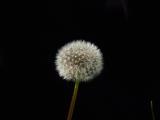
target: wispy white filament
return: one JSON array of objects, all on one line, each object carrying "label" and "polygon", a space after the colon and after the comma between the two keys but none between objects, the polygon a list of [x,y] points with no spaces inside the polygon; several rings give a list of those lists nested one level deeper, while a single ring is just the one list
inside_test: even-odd
[{"label": "wispy white filament", "polygon": [[56,70],[57,70],[60,76],[67,80],[74,80],[72,81],[78,80],[83,81],[87,81],[92,79],[100,73],[103,67],[103,60],[101,51],[93,44],[89,42],[82,40],[75,40],[77,41],[73,41],[63,46],[58,52],[56,56],[56,60],[55,62],[56,66]]}]

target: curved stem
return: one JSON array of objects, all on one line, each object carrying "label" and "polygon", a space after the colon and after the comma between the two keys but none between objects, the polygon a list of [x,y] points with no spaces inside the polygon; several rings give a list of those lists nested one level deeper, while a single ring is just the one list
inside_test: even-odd
[{"label": "curved stem", "polygon": [[153,103],[151,99],[150,104],[152,115],[152,119],[155,120],[155,117],[153,107]]},{"label": "curved stem", "polygon": [[77,97],[78,89],[79,85],[79,81],[77,79],[75,82],[74,91],[72,97],[72,98],[69,109],[67,120],[71,120],[72,118],[74,108],[76,99]]}]

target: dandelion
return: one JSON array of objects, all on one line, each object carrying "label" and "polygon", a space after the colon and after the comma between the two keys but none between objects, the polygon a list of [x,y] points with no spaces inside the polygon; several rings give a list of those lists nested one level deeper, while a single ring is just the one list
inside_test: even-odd
[{"label": "dandelion", "polygon": [[75,103],[78,90],[79,82],[86,82],[91,80],[101,73],[101,72],[103,68],[103,59],[102,54],[100,50],[97,46],[92,43],[82,40],[75,40],[77,41],[73,41],[65,45],[60,49],[59,50],[56,56],[56,62],[55,60],[56,68],[56,69],[61,77],[68,81],[74,81],[75,83],[75,84],[74,90],[71,102],[67,120],[71,120]]}]

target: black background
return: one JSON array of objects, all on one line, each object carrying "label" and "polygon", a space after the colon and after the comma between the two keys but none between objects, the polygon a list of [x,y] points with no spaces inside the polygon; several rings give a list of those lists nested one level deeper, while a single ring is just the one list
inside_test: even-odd
[{"label": "black background", "polygon": [[[8,113],[4,116],[23,120],[24,119],[66,120],[68,109],[74,86],[74,82],[68,82],[59,77],[57,72],[55,70],[54,60],[58,49],[65,44],[70,41],[78,39],[83,39],[95,43],[102,51],[104,58],[104,69],[101,74],[91,82],[87,83],[81,83],[80,85],[74,113],[73,120],[115,120],[119,119],[134,120],[151,120],[150,101],[152,99],[154,103],[154,108],[156,115],[156,120],[160,119],[159,114],[159,96],[158,92],[159,88],[158,84],[158,80],[155,76],[155,72],[153,68],[156,64],[152,61],[155,59],[154,51],[150,42],[143,41],[144,37],[140,30],[146,30],[138,24],[130,24],[133,22],[128,19],[130,17],[129,10],[125,11],[123,6],[120,1],[116,0],[113,2],[109,1],[89,1],[82,0],[70,1],[52,1],[50,0],[45,3],[36,2],[31,10],[24,5],[23,7],[27,8],[20,17],[21,25],[18,27],[20,31],[10,35],[14,41],[9,43],[4,51],[4,65],[6,74],[2,74],[5,78],[5,87],[3,91],[5,97],[3,97],[5,106],[3,111]],[[131,28],[137,28],[131,32]],[[125,1],[127,7],[127,1]],[[147,39],[149,36],[145,36]],[[20,30],[25,29],[25,31]]]}]

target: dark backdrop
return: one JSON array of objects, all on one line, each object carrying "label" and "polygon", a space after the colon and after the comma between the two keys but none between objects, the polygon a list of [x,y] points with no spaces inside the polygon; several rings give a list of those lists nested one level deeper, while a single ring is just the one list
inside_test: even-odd
[{"label": "dark backdrop", "polygon": [[[3,111],[7,111],[9,113],[5,116],[22,120],[25,119],[65,120],[67,115],[69,105],[74,86],[74,82],[68,82],[59,77],[57,72],[55,70],[54,60],[58,49],[65,44],[70,41],[78,39],[83,39],[95,43],[102,51],[104,58],[104,69],[101,75],[96,78],[91,82],[87,83],[81,83],[79,89],[78,97],[76,103],[73,120],[116,120],[120,119],[131,120],[151,120],[151,114],[149,102],[152,99],[154,103],[154,109],[156,113],[156,119],[159,120],[159,95],[157,91],[159,90],[158,80],[155,76],[155,72],[152,67],[155,65],[153,61],[155,54],[150,51],[152,46],[145,41],[145,43],[140,39],[145,37],[140,34],[142,27],[136,29],[131,32],[131,28],[137,28],[133,24],[129,24],[128,18],[127,1],[120,1],[116,0],[112,1],[107,0],[99,1],[84,0],[66,1],[59,0],[53,1],[49,0],[48,3],[37,3],[32,15],[34,19],[32,17],[26,18],[25,25],[29,27],[25,32],[21,31],[10,35],[14,40],[18,40],[18,42],[14,41],[7,45],[5,52],[5,72],[6,86],[3,90],[8,93],[4,96],[5,104],[4,102],[5,107]],[[32,21],[30,25],[27,20]],[[42,30],[39,33],[38,30]]]}]

